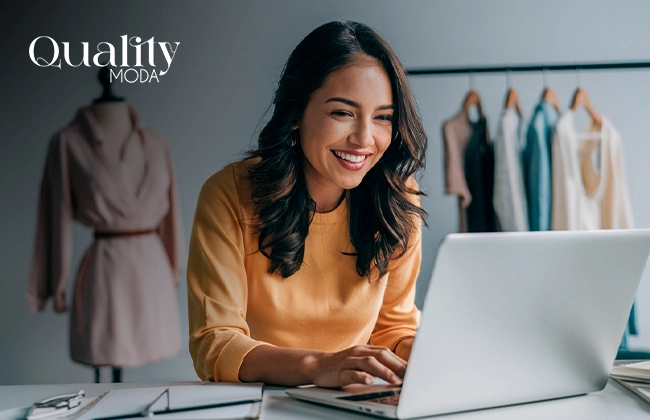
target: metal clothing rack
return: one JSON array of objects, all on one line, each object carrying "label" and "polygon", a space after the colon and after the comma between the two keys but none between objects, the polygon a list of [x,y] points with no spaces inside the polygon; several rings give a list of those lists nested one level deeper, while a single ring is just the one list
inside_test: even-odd
[{"label": "metal clothing rack", "polygon": [[650,68],[650,61],[638,61],[636,62],[601,62],[581,63],[559,64],[514,65],[504,66],[488,66],[466,67],[415,68],[413,69],[407,69],[407,74],[412,76],[433,75],[454,74],[469,73],[467,74],[482,73],[498,73],[521,72],[570,71],[595,70],[628,69]]},{"label": "metal clothing rack", "polygon": [[[512,72],[544,72],[544,75],[548,71],[575,71],[577,78],[580,71],[587,70],[639,69],[650,68],[650,61],[632,61],[628,62],[603,62],[548,64],[522,65],[494,66],[456,67],[422,68],[406,69],[407,75],[413,76],[462,74],[465,73],[470,75],[470,87],[472,84],[471,75],[478,73],[504,73],[507,75]],[[650,351],[635,351],[627,348],[627,337],[628,331],[627,329],[617,353],[617,359],[650,359]],[[628,322],[628,327],[632,335],[636,335],[636,325],[633,305]]]}]

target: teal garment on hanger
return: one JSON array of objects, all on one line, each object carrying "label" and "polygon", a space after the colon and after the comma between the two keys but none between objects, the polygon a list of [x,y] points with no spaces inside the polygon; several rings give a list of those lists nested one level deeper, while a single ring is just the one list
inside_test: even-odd
[{"label": "teal garment on hanger", "polygon": [[638,333],[636,325],[635,306],[635,301],[632,306],[624,334],[623,339],[621,343],[621,348],[627,348],[627,336],[631,335],[635,336],[639,334]]},{"label": "teal garment on hanger", "polygon": [[638,335],[636,324],[635,307],[635,302],[634,302],[631,309],[630,314],[626,328],[623,335],[622,340],[619,346],[619,354],[623,352],[629,352],[627,345],[627,338],[630,334],[635,336]]},{"label": "teal garment on hanger", "polygon": [[527,132],[526,139],[522,154],[524,184],[528,208],[529,230],[534,231],[545,231],[551,229],[552,191],[552,167],[551,162],[552,136],[555,125],[559,117],[558,113],[548,100],[542,100],[535,108]]}]

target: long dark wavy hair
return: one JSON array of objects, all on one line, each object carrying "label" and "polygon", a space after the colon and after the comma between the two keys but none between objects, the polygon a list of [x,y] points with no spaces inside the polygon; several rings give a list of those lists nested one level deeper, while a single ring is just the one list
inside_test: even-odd
[{"label": "long dark wavy hair", "polygon": [[409,194],[423,195],[421,190],[407,187],[407,180],[425,166],[427,139],[403,66],[389,45],[369,27],[361,23],[335,21],[320,26],[304,38],[293,51],[283,69],[273,102],[274,110],[271,118],[260,132],[257,149],[247,152],[247,158],[262,158],[259,162],[251,166],[248,174],[252,189],[252,198],[255,208],[255,226],[259,237],[258,248],[270,261],[269,273],[279,272],[285,279],[295,273],[302,265],[306,239],[315,209],[315,203],[309,195],[304,175],[304,156],[299,144],[295,145],[293,127],[302,117],[312,93],[319,88],[330,73],[352,63],[361,54],[376,58],[383,66],[390,80],[395,108],[393,119],[393,136],[389,146],[382,157],[363,179],[359,186],[347,192],[350,216],[349,225],[351,241],[356,253],[356,271],[361,276],[370,276],[373,261],[381,276],[387,272],[389,260],[401,257],[409,247],[409,237],[419,217],[426,225],[426,212],[409,200]]}]

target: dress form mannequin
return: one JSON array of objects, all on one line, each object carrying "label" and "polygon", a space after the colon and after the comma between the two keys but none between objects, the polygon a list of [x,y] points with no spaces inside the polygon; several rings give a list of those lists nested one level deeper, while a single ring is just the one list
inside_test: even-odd
[{"label": "dress form mannequin", "polygon": [[[115,96],[112,92],[108,68],[104,67],[99,70],[98,79],[103,88],[102,96],[94,100],[90,108],[97,121],[103,130],[105,139],[101,146],[105,155],[113,162],[118,162],[122,170],[122,174],[126,182],[125,186],[132,192],[136,190],[144,174],[144,157],[142,145],[133,124],[127,104],[122,97]],[[112,383],[122,383],[122,368],[113,366],[112,371]],[[100,382],[100,367],[94,367],[95,384]]]},{"label": "dress form mannequin", "polygon": [[[134,131],[127,103],[122,101],[97,102],[89,107],[104,132],[104,140],[101,145],[105,155],[113,162],[118,162],[125,180],[125,185],[132,193],[136,190],[144,174],[144,157],[138,133]],[[112,367],[112,383],[122,383],[122,371],[120,367]],[[95,383],[100,383],[100,369],[95,366]]]},{"label": "dress form mannequin", "polygon": [[[100,367],[113,368],[113,382],[121,382],[121,369],[149,364],[174,356],[182,348],[176,290],[180,282],[184,243],[178,198],[171,157],[163,136],[152,128],[143,126],[136,108],[110,92],[110,83],[101,70],[100,77],[105,92],[92,103],[79,107],[72,121],[55,131],[49,141],[39,192],[34,247],[27,294],[27,304],[31,311],[42,312],[51,299],[56,312],[65,312],[70,301],[69,348],[72,361],[94,368],[96,382],[100,379]],[[68,288],[68,280],[73,269],[73,227],[76,222],[93,230],[93,240],[87,245],[73,276],[73,288]],[[71,292],[72,300],[65,295]]]}]

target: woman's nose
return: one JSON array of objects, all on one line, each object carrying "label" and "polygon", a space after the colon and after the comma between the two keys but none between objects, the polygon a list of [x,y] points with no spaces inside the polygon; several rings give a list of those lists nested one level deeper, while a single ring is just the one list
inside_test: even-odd
[{"label": "woman's nose", "polygon": [[366,147],[374,144],[374,138],[372,130],[372,123],[364,119],[358,121],[358,123],[353,134],[350,138],[351,143],[358,145],[361,147]]}]

